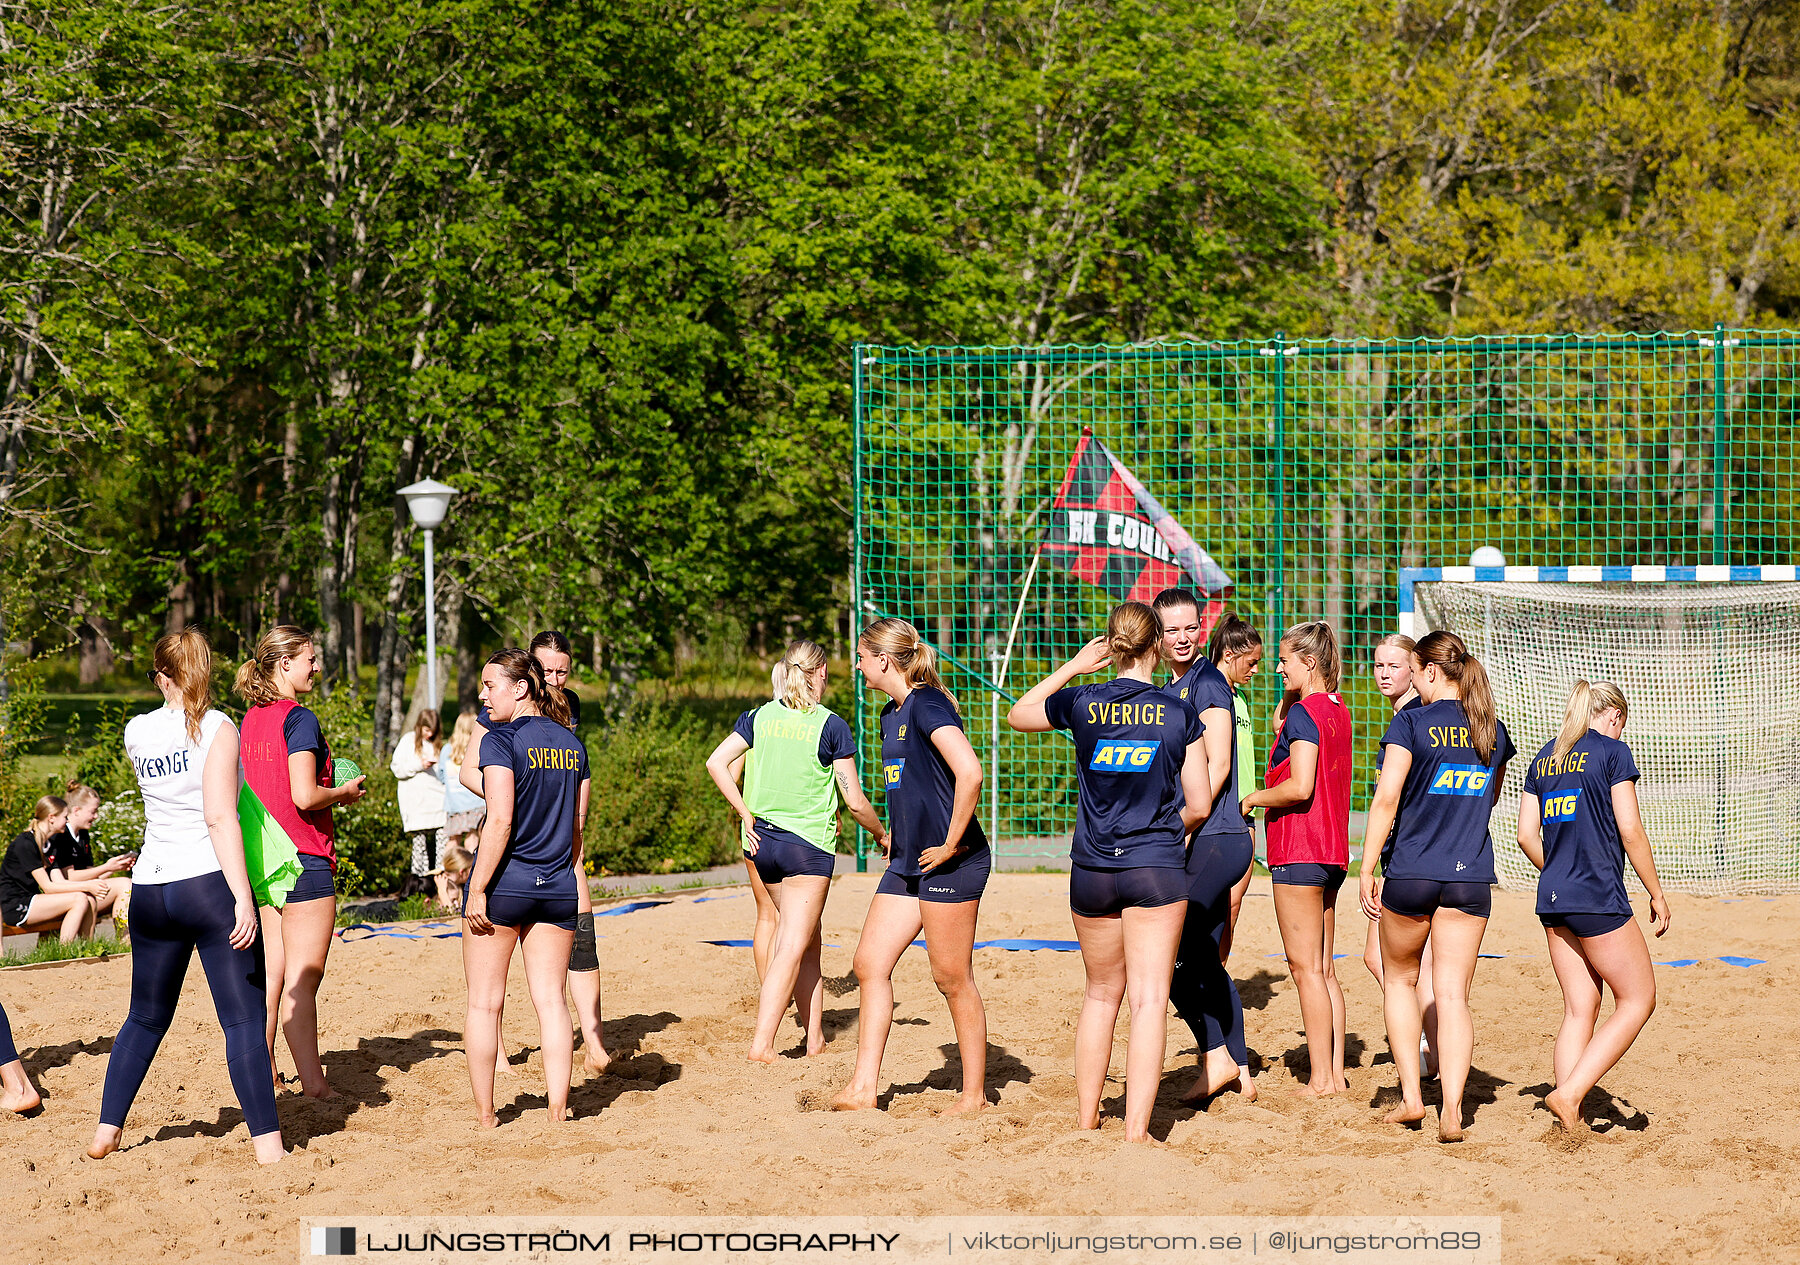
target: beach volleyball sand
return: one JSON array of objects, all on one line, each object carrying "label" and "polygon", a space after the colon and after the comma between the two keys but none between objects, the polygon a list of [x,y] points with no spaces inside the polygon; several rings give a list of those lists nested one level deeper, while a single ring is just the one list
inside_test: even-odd
[{"label": "beach volleyball sand", "polygon": [[[533,1020],[515,959],[505,1025],[514,1070],[500,1088],[501,1128],[476,1130],[460,1040],[464,1000],[458,940],[375,937],[335,944],[320,999],[322,1051],[339,1103],[280,1097],[288,1161],[259,1170],[227,1078],[221,1037],[196,960],[171,1032],[125,1127],[124,1149],[99,1164],[78,1159],[95,1123],[108,1049],[128,1007],[129,959],[0,971],[0,994],[46,1109],[34,1118],[0,1117],[0,1216],[8,1261],[291,1258],[299,1218],[494,1212],[530,1214],[975,1213],[1316,1214],[1473,1213],[1501,1215],[1508,1260],[1613,1262],[1771,1260],[1800,1242],[1800,1005],[1800,898],[1674,899],[1675,927],[1652,956],[1695,965],[1657,968],[1660,1007],[1638,1044],[1595,1094],[1601,1128],[1577,1147],[1555,1146],[1543,1106],[1561,1001],[1528,896],[1498,892],[1474,992],[1476,1044],[1468,1141],[1452,1148],[1378,1120],[1393,1085],[1375,986],[1360,962],[1365,924],[1348,892],[1339,903],[1353,1092],[1319,1102],[1295,1094],[1305,1070],[1297,1000],[1280,954],[1266,878],[1252,886],[1233,956],[1262,1098],[1252,1106],[1228,1093],[1199,1114],[1176,1101],[1193,1080],[1194,1044],[1184,1024],[1170,1021],[1167,1072],[1151,1130],[1166,1145],[1126,1146],[1116,1117],[1096,1135],[1073,1130],[1072,1040],[1082,972],[1077,953],[978,951],[975,965],[991,1022],[990,1109],[973,1119],[937,1120],[957,1085],[951,1025],[921,949],[901,960],[883,1111],[841,1115],[817,1109],[850,1075],[857,1028],[851,956],[874,876],[838,879],[825,912],[828,1052],[763,1068],[745,1062],[756,984],[749,950],[701,943],[749,936],[754,906],[741,888],[598,920],[612,1073],[577,1081],[568,1125],[547,1122]],[[980,938],[1071,938],[1064,875],[996,874],[984,903]],[[1125,1028],[1121,1023],[1112,1072],[1122,1076]],[[791,1017],[781,1045],[799,1048]]]}]

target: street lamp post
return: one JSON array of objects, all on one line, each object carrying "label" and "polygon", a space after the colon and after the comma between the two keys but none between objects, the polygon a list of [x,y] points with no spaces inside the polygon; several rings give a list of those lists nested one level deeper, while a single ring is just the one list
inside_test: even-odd
[{"label": "street lamp post", "polygon": [[426,479],[400,489],[398,495],[404,498],[413,521],[424,532],[424,575],[426,618],[427,705],[435,710],[440,705],[436,676],[434,530],[445,518],[451,497],[458,494],[458,490],[431,479]]}]

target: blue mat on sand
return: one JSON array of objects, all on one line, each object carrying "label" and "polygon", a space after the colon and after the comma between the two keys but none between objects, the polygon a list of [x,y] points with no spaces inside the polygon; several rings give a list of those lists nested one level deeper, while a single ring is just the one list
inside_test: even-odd
[{"label": "blue mat on sand", "polygon": [[[441,921],[415,924],[415,930],[405,931],[383,925],[359,923],[338,929],[336,935],[343,942],[354,942],[378,936],[415,940],[451,938],[462,938],[461,929],[440,931],[435,931],[430,928],[455,926],[457,924]],[[351,938],[350,932],[360,932],[365,933]]]},{"label": "blue mat on sand", "polygon": [[[1754,965],[1766,964],[1766,960],[1733,955],[1720,955],[1716,960],[1732,965],[1747,968]],[[1655,965],[1679,968],[1698,964],[1703,959],[1677,959],[1656,962]]]},{"label": "blue mat on sand", "polygon": [[[999,939],[974,943],[973,948],[997,948],[1010,951],[1050,950],[1055,951],[1079,951],[1079,942],[1071,940],[1030,939]],[[753,941],[746,939],[703,940],[702,942],[723,947],[752,947]],[[912,947],[925,947],[925,940],[915,940]],[[828,945],[824,947],[841,947],[836,945]]]},{"label": "blue mat on sand", "polygon": [[672,902],[667,899],[658,899],[632,902],[603,911],[595,911],[595,917],[617,916],[627,914],[641,910],[665,905]]}]

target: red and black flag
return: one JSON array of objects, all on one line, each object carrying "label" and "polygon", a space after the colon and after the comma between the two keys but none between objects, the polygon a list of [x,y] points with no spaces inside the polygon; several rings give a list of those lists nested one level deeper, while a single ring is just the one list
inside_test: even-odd
[{"label": "red and black flag", "polygon": [[1208,600],[1202,615],[1203,629],[1210,631],[1233,587],[1230,578],[1114,455],[1085,427],[1054,501],[1042,548],[1043,558],[1120,600],[1150,601],[1163,588],[1189,584]]}]

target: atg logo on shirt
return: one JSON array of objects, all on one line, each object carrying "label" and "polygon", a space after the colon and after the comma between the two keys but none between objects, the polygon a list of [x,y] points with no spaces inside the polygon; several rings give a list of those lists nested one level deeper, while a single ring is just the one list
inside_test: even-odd
[{"label": "atg logo on shirt", "polygon": [[1465,765],[1448,764],[1441,766],[1427,793],[1441,795],[1476,796],[1483,793],[1491,777],[1491,770],[1482,765]]},{"label": "atg logo on shirt", "polygon": [[1559,792],[1546,798],[1543,803],[1543,820],[1547,822],[1554,821],[1560,822],[1574,820],[1581,793],[1581,788],[1570,791]]},{"label": "atg logo on shirt", "polygon": [[1135,742],[1103,742],[1096,746],[1089,768],[1100,771],[1142,773],[1149,769],[1161,744],[1161,740]]},{"label": "atg logo on shirt", "polygon": [[883,768],[883,778],[885,788],[891,790],[901,785],[905,760],[904,758],[884,763]]}]

